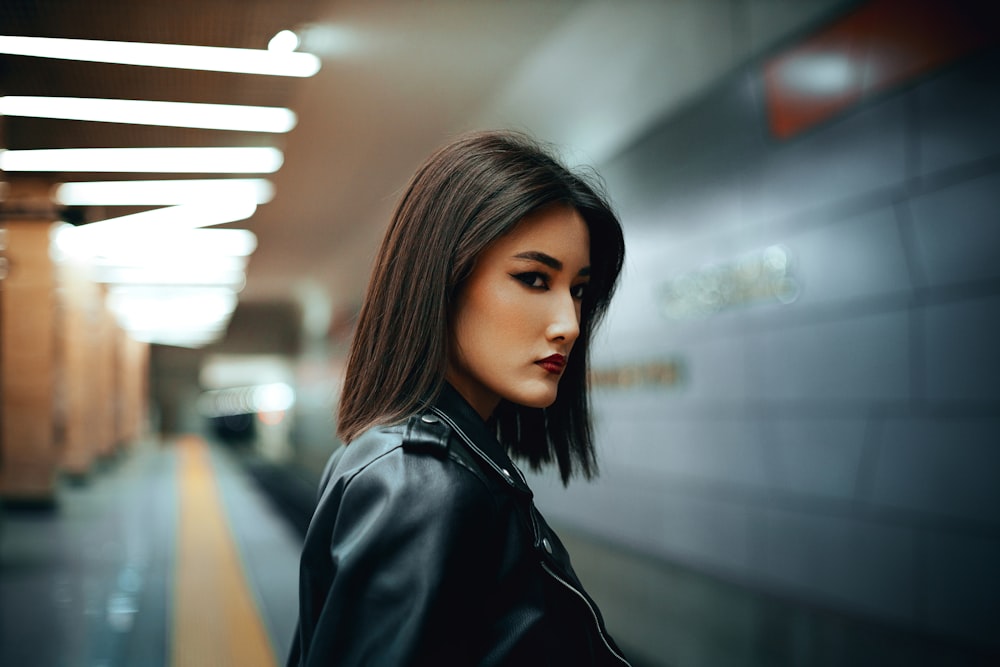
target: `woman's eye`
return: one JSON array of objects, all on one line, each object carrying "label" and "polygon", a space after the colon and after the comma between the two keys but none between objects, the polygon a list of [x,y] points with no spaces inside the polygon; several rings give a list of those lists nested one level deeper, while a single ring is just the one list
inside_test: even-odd
[{"label": "woman's eye", "polygon": [[526,272],[513,275],[513,277],[529,287],[539,289],[548,287],[548,282],[546,277],[544,274],[537,272]]},{"label": "woman's eye", "polygon": [[571,294],[574,299],[582,299],[586,293],[588,287],[588,283],[581,283],[571,287]]}]

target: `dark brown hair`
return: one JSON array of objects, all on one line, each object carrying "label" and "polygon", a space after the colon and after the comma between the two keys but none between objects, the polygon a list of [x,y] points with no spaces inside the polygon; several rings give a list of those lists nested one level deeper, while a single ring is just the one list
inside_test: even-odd
[{"label": "dark brown hair", "polygon": [[528,460],[533,469],[556,459],[564,484],[578,470],[590,478],[596,471],[587,387],[588,352],[593,330],[606,311],[624,260],[624,243],[620,223],[597,186],[566,168],[540,145],[522,134],[507,132],[484,132],[465,135],[436,151],[417,171],[401,198],[382,242],[352,342],[338,414],[338,436],[347,443],[373,425],[400,421],[436,398],[446,377],[450,309],[461,283],[469,276],[480,253],[530,213],[556,201],[574,208],[587,224],[590,236],[591,278],[582,306],[580,332],[563,374],[555,402],[546,409],[530,408],[502,401],[495,413],[498,438],[512,453]]}]

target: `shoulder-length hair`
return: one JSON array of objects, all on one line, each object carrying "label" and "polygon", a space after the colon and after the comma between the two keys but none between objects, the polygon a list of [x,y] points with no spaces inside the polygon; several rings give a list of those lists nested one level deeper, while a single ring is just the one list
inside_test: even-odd
[{"label": "shoulder-length hair", "polygon": [[587,387],[588,352],[594,328],[605,314],[624,261],[624,242],[620,224],[598,185],[569,170],[540,145],[524,135],[510,132],[484,132],[465,135],[436,151],[416,172],[398,204],[378,254],[352,342],[338,414],[338,435],[346,444],[373,425],[399,422],[436,399],[445,380],[451,310],[458,292],[482,251],[538,208],[558,202],[575,208],[589,228],[591,277],[582,306],[580,332],[561,379],[555,402],[545,409],[529,408],[502,401],[494,415],[498,437],[511,453],[527,460],[534,470],[555,459],[564,484],[578,471],[588,478],[597,473]]}]

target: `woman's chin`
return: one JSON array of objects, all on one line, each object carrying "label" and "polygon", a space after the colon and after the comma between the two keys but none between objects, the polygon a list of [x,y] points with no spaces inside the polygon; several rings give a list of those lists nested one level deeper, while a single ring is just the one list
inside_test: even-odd
[{"label": "woman's chin", "polygon": [[528,391],[521,393],[517,396],[506,397],[507,401],[524,407],[542,409],[550,407],[555,401],[557,397],[557,391],[553,388],[545,388],[535,391]]}]

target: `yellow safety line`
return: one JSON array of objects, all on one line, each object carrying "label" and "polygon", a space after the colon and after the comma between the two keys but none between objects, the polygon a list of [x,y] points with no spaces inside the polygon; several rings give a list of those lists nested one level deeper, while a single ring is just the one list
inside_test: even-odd
[{"label": "yellow safety line", "polygon": [[248,588],[244,570],[221,504],[206,443],[198,436],[184,436],[177,441],[179,461],[180,507],[173,620],[172,667],[275,667],[274,654],[253,597]]}]

